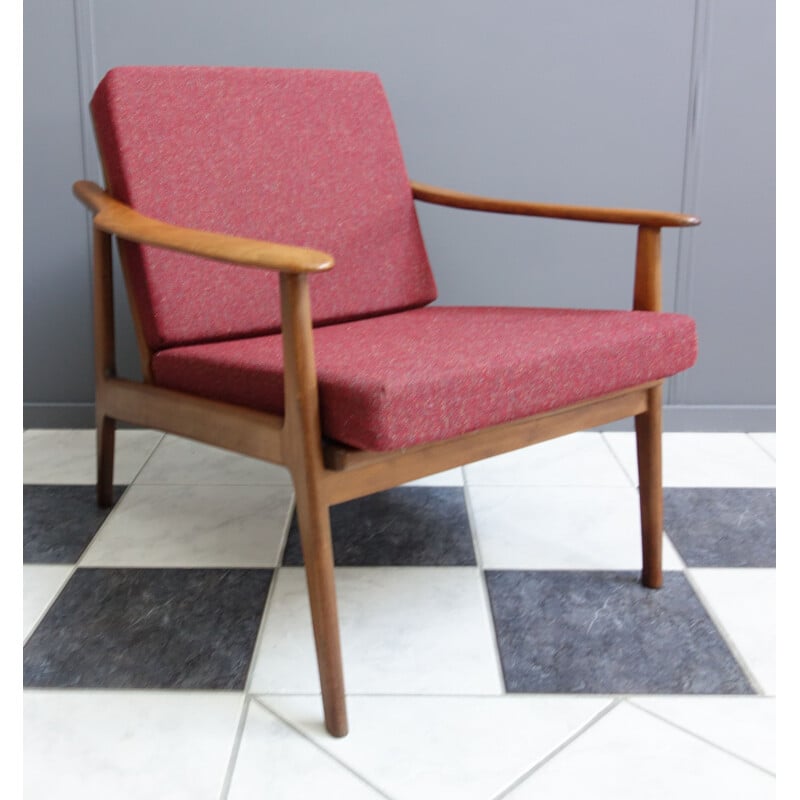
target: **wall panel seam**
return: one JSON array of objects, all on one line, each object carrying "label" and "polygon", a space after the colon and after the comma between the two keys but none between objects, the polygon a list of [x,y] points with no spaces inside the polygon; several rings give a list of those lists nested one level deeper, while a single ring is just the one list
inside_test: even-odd
[{"label": "wall panel seam", "polygon": [[99,181],[101,176],[98,161],[95,154],[93,129],[89,111],[89,103],[96,82],[96,68],[94,22],[94,0],[73,0],[75,27],[75,38],[78,72],[78,84],[79,96],[84,175],[85,179]]},{"label": "wall panel seam", "polygon": [[[695,6],[687,117],[681,209],[685,213],[699,213],[697,206],[702,168],[702,153],[704,141],[706,99],[708,90],[712,4],[709,0],[695,0]],[[673,307],[677,312],[691,314],[693,306],[694,241],[698,234],[696,230],[682,229],[679,233],[678,254]],[[686,372],[676,376],[670,383],[666,401],[671,404],[679,404],[686,396],[688,381]]]},{"label": "wall panel seam", "polygon": [[[80,127],[83,175],[85,179],[99,181],[99,166],[94,150],[94,135],[88,105],[95,82],[95,43],[93,17],[93,0],[73,0],[74,27],[77,71]],[[89,329],[89,341],[94,341],[93,320],[92,227],[91,215],[87,211],[85,215],[86,223],[86,268],[88,272],[88,305],[92,312],[85,322]]]}]

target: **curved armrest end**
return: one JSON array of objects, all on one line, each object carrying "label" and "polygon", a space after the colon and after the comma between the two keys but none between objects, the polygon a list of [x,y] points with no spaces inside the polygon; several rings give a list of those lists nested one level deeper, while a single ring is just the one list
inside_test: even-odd
[{"label": "curved armrest end", "polygon": [[294,273],[309,273],[327,271],[334,266],[333,256],[317,250],[178,226],[146,216],[114,198],[95,183],[82,180],[73,184],[73,194],[95,213],[94,223],[97,228],[126,240],[244,266]]},{"label": "curved armrest end", "polygon": [[73,185],[73,194],[88,208],[95,213],[99,212],[103,208],[105,199],[111,199],[109,195],[99,186],[94,182],[86,180],[78,180]]}]

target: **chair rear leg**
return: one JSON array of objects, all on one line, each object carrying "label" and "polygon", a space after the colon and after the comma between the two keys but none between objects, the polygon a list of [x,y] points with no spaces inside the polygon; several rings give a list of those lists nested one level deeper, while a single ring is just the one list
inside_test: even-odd
[{"label": "chair rear leg", "polygon": [[309,597],[320,679],[326,728],[330,734],[336,737],[344,737],[348,732],[342,659],[334,576],[334,565],[329,512],[328,506],[310,493],[302,480],[295,481],[297,500],[297,512]]},{"label": "chair rear leg", "polygon": [[662,384],[648,390],[648,410],[635,417],[639,482],[639,490],[643,560],[642,582],[644,586],[651,588],[661,588],[663,581],[662,568],[663,512],[662,472]]},{"label": "chair rear leg", "polygon": [[113,475],[115,440],[116,420],[98,412],[96,419],[97,476],[97,504],[102,507],[110,507],[113,503]]}]

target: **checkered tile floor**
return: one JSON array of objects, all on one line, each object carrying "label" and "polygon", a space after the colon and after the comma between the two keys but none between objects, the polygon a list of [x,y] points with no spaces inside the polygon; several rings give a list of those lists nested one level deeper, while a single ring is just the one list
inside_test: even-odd
[{"label": "checkered tile floor", "polygon": [[278,468],[152,431],[120,431],[116,462],[117,502],[109,513],[94,505],[94,431],[26,431],[24,435],[24,743],[25,799],[52,798],[386,798],[484,800],[499,798],[638,798],[771,797],[774,790],[775,640],[775,434],[665,434],[665,586],[658,592],[640,587],[635,450],[632,433],[576,434],[336,507],[332,517],[351,734],[341,741],[324,734],[302,564],[288,475]]}]

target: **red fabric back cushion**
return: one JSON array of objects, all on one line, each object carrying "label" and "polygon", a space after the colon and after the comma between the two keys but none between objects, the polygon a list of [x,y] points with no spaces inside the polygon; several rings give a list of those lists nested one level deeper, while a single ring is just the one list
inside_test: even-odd
[{"label": "red fabric back cushion", "polygon": [[[120,67],[107,73],[90,103],[110,193],[143,213],[175,224],[314,248],[332,253],[337,263],[332,271],[314,277],[311,288],[314,319],[319,324],[358,318],[424,305],[435,299],[436,291],[424,247],[392,117],[378,76],[367,73],[319,70],[185,67]],[[124,243],[128,277],[148,344],[152,349],[278,331],[280,318],[276,274],[211,262],[182,254]]]}]

